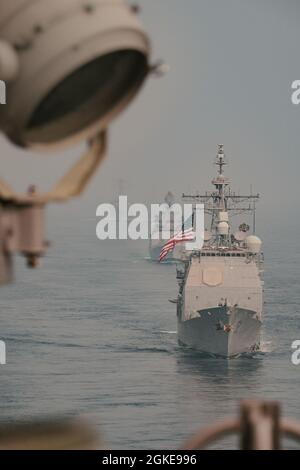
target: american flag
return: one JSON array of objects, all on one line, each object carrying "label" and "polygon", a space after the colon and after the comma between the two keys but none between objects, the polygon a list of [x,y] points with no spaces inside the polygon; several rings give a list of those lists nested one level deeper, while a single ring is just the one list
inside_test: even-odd
[{"label": "american flag", "polygon": [[179,232],[168,241],[167,242],[162,248],[161,252],[160,253],[159,261],[162,262],[167,257],[170,252],[172,252],[177,244],[189,241],[193,241],[195,238],[195,234],[194,230],[192,226],[192,217],[191,220],[185,223],[181,231]]}]

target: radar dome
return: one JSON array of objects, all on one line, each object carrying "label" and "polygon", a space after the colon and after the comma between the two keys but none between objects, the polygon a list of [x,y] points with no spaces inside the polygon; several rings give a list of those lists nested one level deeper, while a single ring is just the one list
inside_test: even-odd
[{"label": "radar dome", "polygon": [[211,231],[205,230],[204,235],[204,241],[207,242],[211,240],[212,238],[212,233],[210,232]]},{"label": "radar dome", "polygon": [[246,245],[250,253],[255,254],[257,254],[261,252],[262,244],[262,242],[260,238],[256,236],[252,235],[246,238]]},{"label": "radar dome", "polygon": [[222,222],[227,222],[229,221],[229,217],[228,212],[220,212],[219,215],[219,221]]},{"label": "radar dome", "polygon": [[228,235],[229,231],[229,226],[227,222],[223,221],[224,222],[219,222],[218,227],[218,233],[221,235]]},{"label": "radar dome", "polygon": [[236,241],[240,242],[245,240],[247,236],[247,233],[242,231],[239,231],[234,234],[234,237]]}]

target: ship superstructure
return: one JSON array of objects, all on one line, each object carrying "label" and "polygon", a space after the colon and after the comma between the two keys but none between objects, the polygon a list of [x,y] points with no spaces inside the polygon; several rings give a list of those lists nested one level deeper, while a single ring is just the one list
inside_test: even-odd
[{"label": "ship superstructure", "polygon": [[[177,277],[179,284],[179,292],[177,301],[178,333],[179,342],[187,346],[207,353],[229,357],[258,350],[260,346],[260,337],[263,309],[263,283],[261,278],[263,258],[261,250],[262,242],[255,234],[256,217],[256,204],[260,195],[240,195],[231,191],[229,179],[223,174],[226,163],[223,145],[220,145],[216,161],[218,173],[212,182],[216,189],[201,195],[183,195],[184,202],[203,203],[205,207],[205,213],[210,221],[210,227],[206,230],[203,249],[189,253],[185,252],[181,263],[177,270]],[[239,229],[234,232],[231,223],[234,216],[245,215],[251,215],[253,223],[252,234],[247,223],[240,224]]]}]

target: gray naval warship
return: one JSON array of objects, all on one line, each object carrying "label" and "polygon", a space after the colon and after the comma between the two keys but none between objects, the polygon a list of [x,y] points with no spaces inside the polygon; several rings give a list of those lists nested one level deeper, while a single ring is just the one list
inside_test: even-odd
[{"label": "gray naval warship", "polygon": [[[259,195],[238,195],[230,190],[230,181],[224,174],[224,168],[227,163],[222,145],[220,145],[216,161],[218,173],[212,183],[216,189],[201,195],[189,196],[184,194],[182,200],[205,205],[205,222],[209,217],[210,229],[205,231],[204,244],[201,250],[190,252],[183,251],[180,264],[176,267],[179,286],[178,298],[174,301],[177,305],[178,329],[178,339],[180,344],[212,355],[230,357],[259,350],[263,310],[263,282],[261,277],[263,270],[262,242],[255,234],[255,220],[256,205]],[[236,232],[232,231],[231,221],[233,216],[250,215],[253,222],[252,233],[247,223],[242,223]]]}]

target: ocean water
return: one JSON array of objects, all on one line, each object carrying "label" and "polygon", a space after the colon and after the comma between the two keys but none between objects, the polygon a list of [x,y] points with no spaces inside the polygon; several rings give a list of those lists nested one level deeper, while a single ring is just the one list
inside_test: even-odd
[{"label": "ocean water", "polygon": [[[88,416],[104,435],[109,449],[175,449],[201,427],[237,413],[239,400],[254,397],[281,400],[284,415],[300,419],[299,395],[300,383],[300,368],[291,364],[291,343],[300,337],[300,249],[294,232],[286,233],[284,245],[281,234],[271,231],[264,234],[265,259],[265,319],[263,331],[263,352],[250,357],[230,360],[209,358],[181,348],[177,344],[175,306],[167,301],[177,295],[177,289],[174,266],[151,263],[147,258],[147,244],[139,242],[99,242],[95,235],[96,220],[92,218],[51,216],[51,237],[54,242],[43,262],[42,269],[35,271],[26,271],[22,258],[17,261],[17,278],[15,284],[0,288],[1,319],[0,338],[7,343],[7,365],[0,367],[0,423],[14,422],[47,416],[80,415]],[[214,448],[232,448],[237,445],[237,439],[233,438],[215,445]]]}]

